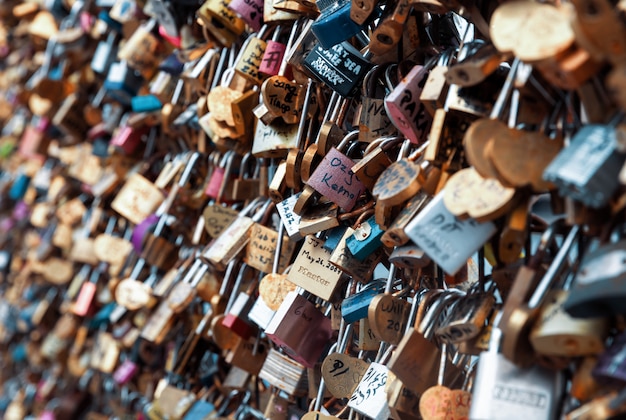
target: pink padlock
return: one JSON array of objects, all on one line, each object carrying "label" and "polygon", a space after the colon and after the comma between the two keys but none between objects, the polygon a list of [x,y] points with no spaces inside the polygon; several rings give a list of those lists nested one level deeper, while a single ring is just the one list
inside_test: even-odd
[{"label": "pink padlock", "polygon": [[223,192],[225,184],[232,175],[233,161],[235,157],[235,153],[232,151],[227,151],[213,171],[204,192],[209,197],[220,202],[222,201]]},{"label": "pink padlock", "polygon": [[53,411],[49,410],[45,410],[39,415],[38,420],[56,420],[56,417]]},{"label": "pink padlock", "polygon": [[20,141],[19,149],[19,153],[22,157],[39,160],[43,163],[48,143],[46,140],[45,132],[49,125],[49,120],[42,116],[38,121],[34,120],[38,117],[33,117],[33,122],[25,128]]},{"label": "pink padlock", "polygon": [[268,39],[265,50],[259,69],[261,73],[271,76],[278,75],[280,71],[280,69],[286,49],[286,45],[278,41],[280,34],[280,27],[277,27],[274,32],[271,40]]},{"label": "pink padlock", "polygon": [[176,48],[181,48],[181,37],[179,36],[175,36],[168,34],[168,33],[164,27],[160,25],[158,29],[158,31],[162,38],[164,39]]},{"label": "pink padlock", "polygon": [[402,80],[385,99],[385,106],[388,116],[394,124],[411,142],[416,144],[423,143],[430,130],[432,118],[419,99],[424,85],[428,77],[429,72],[427,68],[417,64]]},{"label": "pink padlock", "polygon": [[261,29],[263,22],[264,4],[264,0],[232,0],[227,7],[236,12],[253,30],[257,32]]},{"label": "pink padlock", "polygon": [[349,141],[350,137],[354,137],[358,136],[358,131],[348,134],[337,148],[333,148],[325,155],[323,160],[314,171],[307,183],[310,186],[346,211],[351,211],[355,206],[357,201],[366,188],[362,182],[358,179],[352,171],[354,163],[351,159],[338,150]]},{"label": "pink padlock", "polygon": [[97,285],[103,272],[108,272],[108,263],[100,263],[98,267],[92,271],[89,280],[83,283],[82,285],[76,301],[73,306],[72,310],[75,315],[80,316],[86,316],[89,312],[97,292]]},{"label": "pink padlock", "polygon": [[134,128],[125,125],[118,130],[111,140],[110,144],[120,149],[126,154],[131,155],[136,151],[141,142],[142,137],[151,129],[147,126],[143,126],[138,128]]}]

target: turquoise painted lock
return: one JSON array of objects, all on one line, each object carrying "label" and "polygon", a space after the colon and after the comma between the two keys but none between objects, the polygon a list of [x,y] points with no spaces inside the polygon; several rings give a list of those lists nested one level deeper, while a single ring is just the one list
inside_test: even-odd
[{"label": "turquoise painted lock", "polygon": [[327,237],[325,242],[323,246],[325,250],[326,249],[331,252],[338,247],[343,236],[346,230],[346,226],[339,226],[332,229],[327,233]]},{"label": "turquoise painted lock", "polygon": [[20,173],[16,178],[13,183],[9,191],[9,198],[16,201],[22,199],[26,193],[31,181],[31,177],[24,173]]},{"label": "turquoise painted lock", "polygon": [[344,299],[341,305],[341,310],[342,316],[346,323],[353,323],[361,319],[368,317],[368,312],[369,304],[376,295],[383,293],[386,283],[383,281],[377,280],[368,284],[359,292]]},{"label": "turquoise painted lock", "polygon": [[354,234],[346,239],[346,245],[348,249],[357,260],[363,261],[371,254],[379,248],[382,244],[381,239],[384,233],[384,232],[375,221],[375,217],[373,216],[356,227]]},{"label": "turquoise painted lock", "polygon": [[159,110],[162,108],[162,103],[155,95],[149,94],[147,95],[134,96],[131,100],[132,111],[137,113],[144,112],[151,112]]},{"label": "turquoise painted lock", "polygon": [[[215,406],[211,403],[207,401],[200,399],[195,402],[187,412],[183,418],[183,420],[188,420],[208,418],[206,417],[211,414],[215,411]],[[207,398],[209,395],[207,393]]]},{"label": "turquoise painted lock", "polygon": [[330,0],[317,1],[321,14],[312,25],[311,29],[321,45],[324,49],[328,49],[352,37],[361,31],[362,26],[353,21],[350,17],[351,0],[341,0],[337,2]]}]

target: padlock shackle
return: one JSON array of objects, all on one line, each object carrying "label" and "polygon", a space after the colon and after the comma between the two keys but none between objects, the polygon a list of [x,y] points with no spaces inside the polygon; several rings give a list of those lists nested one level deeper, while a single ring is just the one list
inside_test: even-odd
[{"label": "padlock shackle", "polygon": [[579,225],[573,225],[553,261],[537,286],[528,303],[528,307],[532,309],[536,308],[540,305],[557,275],[562,269],[567,260],[567,256],[579,233],[580,229]]},{"label": "padlock shackle", "polygon": [[513,61],[504,83],[490,114],[490,119],[499,119],[502,115],[506,104],[509,98],[516,74],[520,63],[520,59],[516,57]]}]

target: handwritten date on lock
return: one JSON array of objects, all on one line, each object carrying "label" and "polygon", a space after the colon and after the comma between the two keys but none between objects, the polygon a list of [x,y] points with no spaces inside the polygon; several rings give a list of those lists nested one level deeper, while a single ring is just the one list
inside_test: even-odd
[{"label": "handwritten date on lock", "polygon": [[372,364],[365,374],[349,401],[350,405],[359,405],[366,401],[375,397],[379,394],[385,393],[385,387],[387,383],[388,373],[386,370],[376,368],[375,364]]},{"label": "handwritten date on lock", "polygon": [[365,191],[365,187],[355,176],[351,169],[354,165],[354,162],[340,152],[333,148],[324,158],[324,160],[318,167],[309,180],[309,185],[338,205],[343,209],[348,211],[352,210],[361,194]]}]

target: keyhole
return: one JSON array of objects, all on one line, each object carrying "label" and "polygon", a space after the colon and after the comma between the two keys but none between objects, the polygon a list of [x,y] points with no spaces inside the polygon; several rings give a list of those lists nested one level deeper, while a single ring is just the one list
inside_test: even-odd
[{"label": "keyhole", "polygon": [[590,16],[594,16],[598,14],[599,13],[599,9],[595,6],[597,5],[592,1],[591,1],[587,3],[585,9],[586,14]]},{"label": "keyhole", "polygon": [[377,40],[382,43],[386,45],[390,45],[394,42],[393,41],[388,35],[384,34],[378,34],[377,36]]},{"label": "keyhole", "polygon": [[457,75],[461,80],[466,82],[469,81],[469,76],[465,70],[462,69],[457,71]]}]

